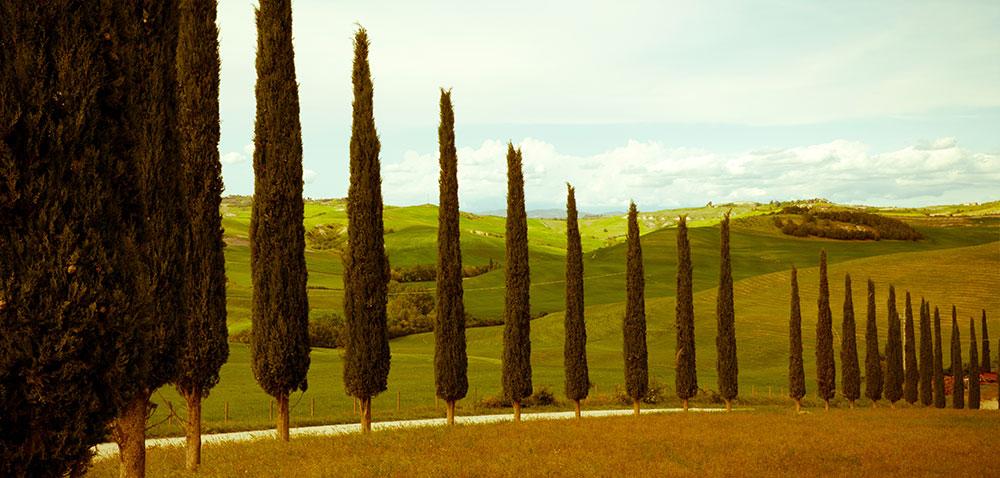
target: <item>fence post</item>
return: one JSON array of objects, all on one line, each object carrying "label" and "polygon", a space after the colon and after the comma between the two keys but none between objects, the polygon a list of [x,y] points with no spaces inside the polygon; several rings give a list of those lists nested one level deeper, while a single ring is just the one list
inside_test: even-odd
[{"label": "fence post", "polygon": [[358,402],[356,397],[351,397],[353,398],[352,405],[352,414],[357,414],[357,408]]},{"label": "fence post", "polygon": [[224,422],[227,424],[230,418],[230,405],[228,401],[225,401],[224,412]]},{"label": "fence post", "polygon": [[273,414],[274,402],[275,401],[271,400],[269,402],[269,416],[268,414],[269,420],[273,420]]},{"label": "fence post", "polygon": [[771,398],[772,396],[772,387],[770,384],[768,387],[768,398]]},{"label": "fence post", "polygon": [[400,413],[401,409],[400,396],[400,391],[397,390],[396,403],[396,408],[397,414]]},{"label": "fence post", "polygon": [[315,397],[311,397],[310,406],[310,416],[313,417],[315,416]]}]

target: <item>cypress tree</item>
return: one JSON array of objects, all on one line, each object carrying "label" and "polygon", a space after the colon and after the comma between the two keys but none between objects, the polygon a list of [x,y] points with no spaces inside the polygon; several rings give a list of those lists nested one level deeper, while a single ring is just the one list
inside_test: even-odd
[{"label": "cypress tree", "polygon": [[969,373],[968,408],[977,411],[980,407],[980,397],[979,364],[978,348],[976,336],[976,327],[975,320],[970,317],[970,347],[969,358],[970,362]]},{"label": "cypress tree", "polygon": [[454,425],[455,402],[465,397],[468,390],[467,363],[460,240],[457,168],[458,161],[455,143],[454,116],[450,91],[442,89],[440,97],[439,156],[440,167],[439,194],[437,275],[436,302],[437,320],[435,326],[435,380],[437,396],[445,400],[447,407],[447,424]]},{"label": "cypress tree", "polygon": [[379,158],[380,146],[373,115],[373,89],[368,60],[369,40],[365,28],[359,28],[355,37],[352,81],[354,94],[352,128],[350,144],[350,183],[348,195],[348,248],[345,253],[344,268],[345,292],[344,307],[348,334],[344,362],[344,384],[348,394],[359,399],[361,407],[361,429],[366,433],[371,431],[371,398],[386,390],[390,364],[386,309],[389,275],[390,269],[384,246],[383,207]]},{"label": "cypress tree", "polygon": [[854,402],[861,396],[861,380],[856,341],[856,329],[850,276],[848,273],[845,277],[845,298],[843,310],[841,357],[843,375],[842,380],[842,393],[849,401],[851,408],[855,407]]},{"label": "cypress tree", "polygon": [[216,1],[181,0],[179,38],[177,51],[178,105],[180,155],[185,174],[187,215],[190,228],[187,247],[186,305],[187,336],[181,347],[178,373],[174,383],[187,404],[187,442],[186,467],[193,471],[201,463],[201,402],[219,381],[219,371],[228,358],[228,334],[226,322],[226,285],[223,231],[219,212],[223,187],[218,146],[220,134],[219,109],[219,69],[218,32],[216,24]]},{"label": "cypress tree", "polygon": [[735,322],[730,247],[730,213],[726,212],[720,226],[721,245],[720,276],[720,283],[718,291],[717,312],[717,367],[719,391],[726,404],[727,411],[731,410],[733,401],[738,395],[738,367],[736,349]]},{"label": "cypress tree", "polygon": [[682,400],[684,411],[688,409],[689,399],[695,397],[698,391],[696,364],[696,353],[694,331],[694,321],[692,267],[690,245],[688,238],[686,222],[686,216],[680,216],[678,221],[677,240],[677,293],[675,314],[676,342],[675,387],[678,398]]},{"label": "cypress tree", "polygon": [[623,322],[624,348],[623,348],[626,391],[632,400],[635,415],[639,416],[640,401],[648,392],[648,362],[646,338],[646,327],[644,293],[644,274],[636,205],[632,202],[629,206],[626,265],[626,288],[627,298],[625,316]]},{"label": "cypress tree", "polygon": [[145,316],[149,304],[143,297],[139,244],[143,243],[143,198],[134,147],[137,133],[130,111],[136,94],[133,54],[135,17],[121,5],[110,8],[97,2],[57,0],[45,2],[0,2],[0,178],[0,284],[0,403],[4,404],[0,426],[0,475],[51,477],[84,474],[91,455],[90,447],[106,439],[109,421],[120,412],[119,393],[136,391],[130,380],[135,370],[145,370],[146,352],[131,344],[138,317]]},{"label": "cypress tree", "polygon": [[532,394],[532,373],[530,359],[530,277],[524,190],[522,155],[520,149],[515,150],[509,142],[507,155],[508,177],[508,185],[505,245],[506,249],[505,273],[506,277],[505,302],[505,321],[502,362],[502,378],[505,398],[513,403],[515,421],[520,422],[521,416],[521,402]]},{"label": "cypress tree", "polygon": [[954,304],[952,310],[951,358],[951,369],[953,380],[953,387],[952,391],[953,401],[953,408],[958,409],[963,409],[965,405],[964,392],[965,394],[964,379],[964,372],[959,328],[957,322],[957,314]]},{"label": "cypress tree", "polygon": [[943,368],[943,354],[940,313],[938,307],[935,307],[934,314],[934,345],[933,368],[934,404],[935,408],[946,408],[946,401]]},{"label": "cypress tree", "polygon": [[920,401],[925,406],[930,406],[933,402],[933,348],[929,304],[922,299],[921,303],[920,326],[920,354],[919,358],[920,386]]},{"label": "cypress tree", "polygon": [[881,398],[883,389],[883,378],[876,317],[875,292],[874,283],[870,278],[867,283],[867,304],[866,337],[865,378],[866,385],[865,396],[872,401],[874,408]]},{"label": "cypress tree", "polygon": [[253,163],[255,177],[254,196],[250,227],[251,263],[253,291],[251,350],[253,371],[258,384],[278,402],[277,425],[278,439],[288,441],[289,395],[296,390],[306,391],[309,363],[307,273],[304,254],[304,237],[302,187],[302,150],[298,95],[292,39],[291,0],[261,0],[256,13],[257,31],[255,149]]},{"label": "cypress tree", "polygon": [[904,349],[904,371],[905,375],[904,388],[904,398],[908,403],[913,404],[918,400],[919,370],[916,353],[915,327],[910,294],[907,290],[905,302],[905,315],[904,332],[905,336]]},{"label": "cypress tree", "polygon": [[985,373],[991,373],[992,369],[989,338],[987,326],[986,314],[985,309],[983,309],[981,322],[982,330],[982,360],[981,371]]},{"label": "cypress tree", "polygon": [[829,287],[827,277],[827,257],[824,249],[820,256],[820,282],[819,287],[816,355],[817,359],[817,388],[819,396],[824,402],[825,409],[829,410],[829,401],[835,396],[836,382],[836,377],[833,346],[832,317],[829,296]]},{"label": "cypress tree", "polygon": [[885,353],[887,362],[884,389],[885,397],[893,407],[903,394],[903,357],[900,319],[896,307],[894,286],[890,285],[888,303],[888,334]]},{"label": "cypress tree", "polygon": [[567,183],[567,228],[566,307],[564,323],[565,334],[564,353],[565,377],[565,389],[567,398],[574,401],[576,417],[580,418],[580,401],[588,396],[590,386],[586,350],[586,332],[584,314],[583,260],[581,240],[579,231],[574,188]]},{"label": "cypress tree", "polygon": [[803,351],[801,327],[801,316],[799,292],[796,269],[793,265],[791,273],[791,290],[790,323],[789,329],[790,337],[789,387],[790,396],[795,402],[796,413],[801,410],[801,400],[806,393],[803,359]]}]

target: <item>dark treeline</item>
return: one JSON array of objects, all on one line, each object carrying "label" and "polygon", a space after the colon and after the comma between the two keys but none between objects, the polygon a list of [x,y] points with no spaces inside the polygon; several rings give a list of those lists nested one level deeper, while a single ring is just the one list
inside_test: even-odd
[{"label": "dark treeline", "polygon": [[803,220],[797,223],[790,219],[775,218],[775,224],[785,234],[802,237],[813,236],[844,240],[921,240],[923,235],[901,220],[867,212],[847,210],[829,211],[797,206],[789,206],[782,209],[781,214],[801,215]]}]

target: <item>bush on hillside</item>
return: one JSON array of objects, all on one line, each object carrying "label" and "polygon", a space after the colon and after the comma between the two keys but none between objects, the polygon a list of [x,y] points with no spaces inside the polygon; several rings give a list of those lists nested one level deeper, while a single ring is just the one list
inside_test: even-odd
[{"label": "bush on hillside", "polygon": [[784,221],[779,217],[775,217],[775,224],[784,234],[800,237],[812,236],[843,240],[918,240],[924,238],[921,234],[903,221],[876,214],[859,211],[845,210],[834,211],[826,210],[817,210],[801,206],[789,206],[782,209],[781,214],[801,215],[803,219],[799,224],[790,219]]}]

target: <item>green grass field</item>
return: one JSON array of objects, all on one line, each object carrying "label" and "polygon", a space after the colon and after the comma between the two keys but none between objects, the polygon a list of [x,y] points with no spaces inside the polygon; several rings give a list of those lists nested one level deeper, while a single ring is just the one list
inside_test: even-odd
[{"label": "green grass field", "polygon": [[[202,465],[197,474],[184,471],[184,448],[152,449],[147,459],[150,476],[254,477],[275,476],[317,477],[346,475],[357,476],[692,476],[944,476],[984,477],[996,475],[995,432],[1000,428],[1000,412],[923,409],[879,409],[837,410],[796,415],[786,408],[715,414],[678,414],[574,420],[459,426],[453,429],[431,428],[377,432],[369,436],[360,435],[293,439],[290,443],[263,440],[249,443],[206,445]],[[90,474],[96,477],[117,477],[117,459],[99,461]]]}]

